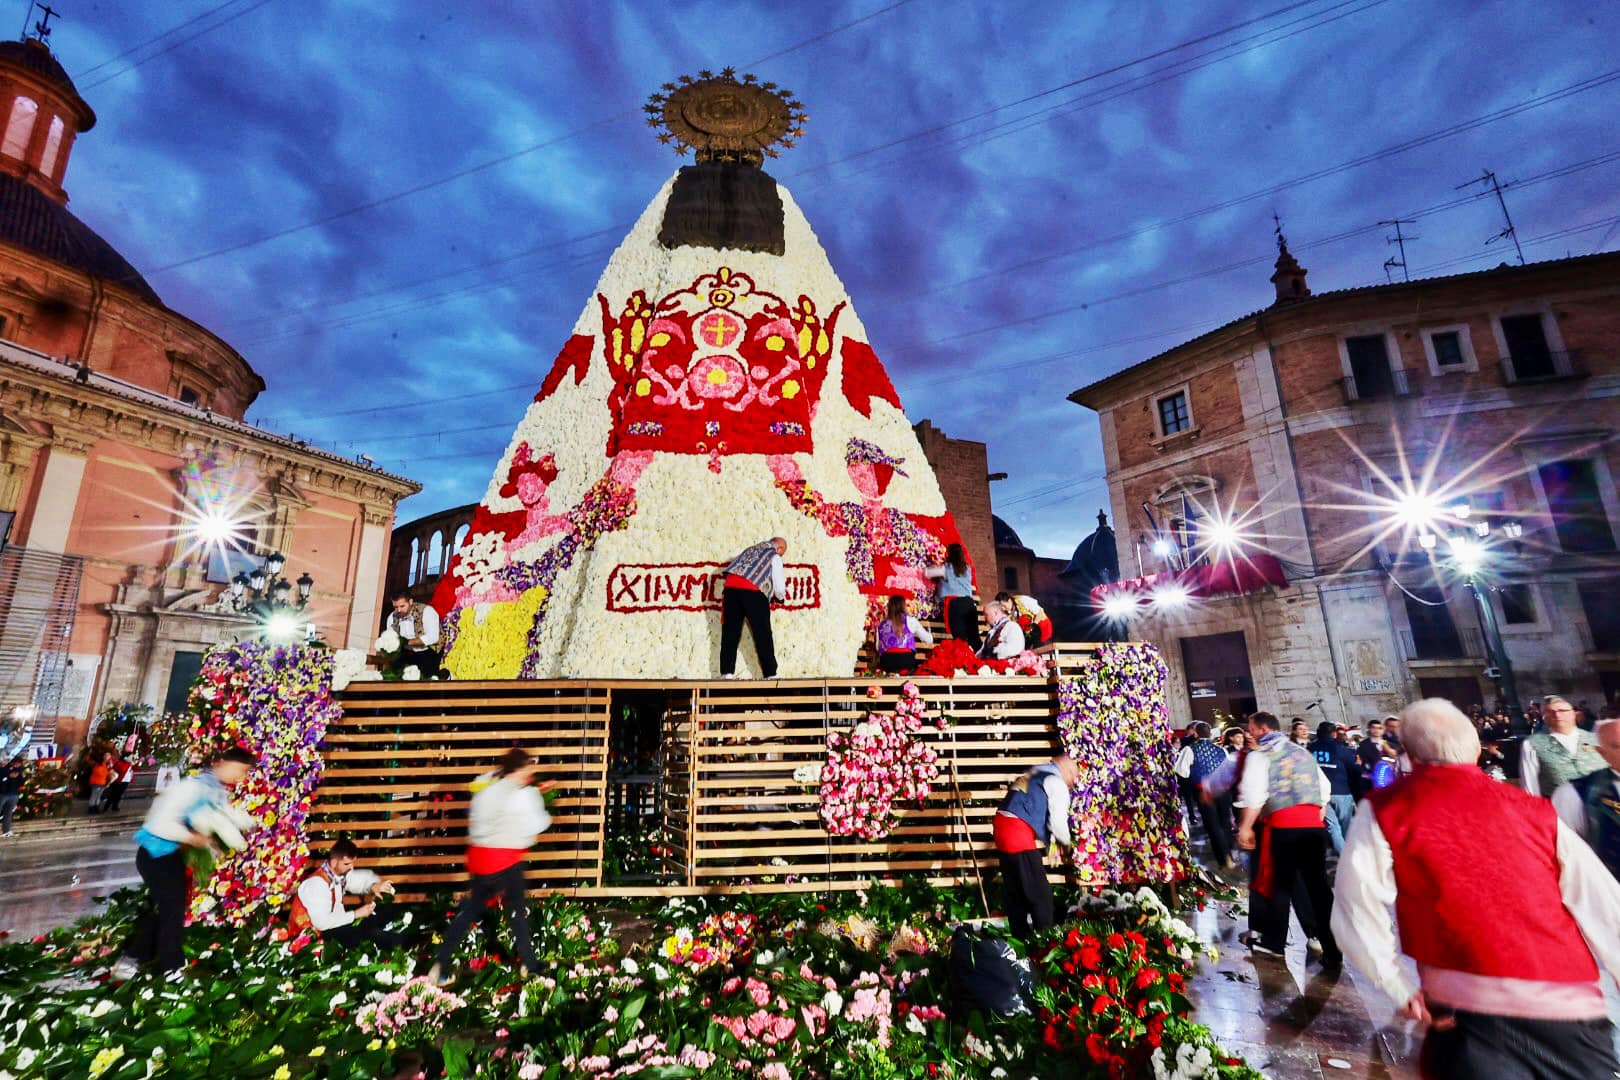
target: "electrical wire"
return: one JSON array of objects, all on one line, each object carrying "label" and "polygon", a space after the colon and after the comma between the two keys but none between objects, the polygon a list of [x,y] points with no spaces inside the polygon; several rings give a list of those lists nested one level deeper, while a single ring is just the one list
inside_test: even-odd
[{"label": "electrical wire", "polygon": [[151,61],[257,10],[268,4],[272,0],[255,0],[257,1],[192,34],[172,42],[161,49],[141,58],[118,70],[91,81],[78,88],[82,92],[93,89],[122,76]]},{"label": "electrical wire", "polygon": [[103,61],[74,73],[73,79],[77,81],[128,56],[133,54],[214,14],[243,1],[244,0],[227,0],[216,5]]}]

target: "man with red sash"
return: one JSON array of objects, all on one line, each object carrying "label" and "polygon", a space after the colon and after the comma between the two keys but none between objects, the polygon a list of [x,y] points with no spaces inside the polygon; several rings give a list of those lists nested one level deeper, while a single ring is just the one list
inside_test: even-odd
[{"label": "man with red sash", "polygon": [[785,597],[785,570],[783,559],[789,546],[783,537],[776,537],[746,548],[728,565],[724,580],[720,652],[721,678],[733,679],[743,624],[747,622],[753,638],[762,678],[775,679],[777,668],[771,624],[771,603]]},{"label": "man with red sash", "polygon": [[1021,940],[1029,942],[1034,933],[1054,925],[1054,900],[1044,863],[1052,841],[1064,846],[1074,845],[1069,826],[1071,794],[1080,777],[1077,763],[1064,753],[1047,762],[1030,769],[1010,784],[993,820],[993,838],[1001,866],[1009,931]]},{"label": "man with red sash", "polygon": [[[1400,1015],[1430,1025],[1420,1062],[1427,1078],[1610,1078],[1619,1070],[1598,967],[1620,977],[1620,886],[1584,842],[1559,821],[1550,803],[1488,778],[1476,765],[1481,744],[1466,716],[1444,699],[1425,699],[1403,712],[1402,743],[1413,772],[1367,797],[1370,811],[1354,817],[1338,869],[1333,928],[1352,962],[1400,1006]],[[1411,982],[1398,955],[1403,952],[1417,963],[1418,983]]]},{"label": "man with red sash", "polygon": [[1257,852],[1251,891],[1266,902],[1251,906],[1251,949],[1260,954],[1283,955],[1288,935],[1291,896],[1298,882],[1309,901],[1325,966],[1335,966],[1342,960],[1328,923],[1333,901],[1324,863],[1329,840],[1325,824],[1325,811],[1332,788],[1310,752],[1282,735],[1278,719],[1268,712],[1256,712],[1248,718],[1248,734],[1256,748],[1246,754],[1238,783],[1239,801],[1242,805],[1238,836],[1239,847]]}]

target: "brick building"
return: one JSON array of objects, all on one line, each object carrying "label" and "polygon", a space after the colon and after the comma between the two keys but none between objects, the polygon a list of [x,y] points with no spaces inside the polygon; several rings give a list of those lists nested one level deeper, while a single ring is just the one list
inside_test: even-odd
[{"label": "brick building", "polygon": [[1054,623],[1055,640],[1072,642],[1109,640],[1115,629],[1097,618],[1090,592],[1093,587],[1118,580],[1119,570],[1115,538],[1104,511],[1099,511],[1097,530],[1082,539],[1069,559],[1038,555],[1025,545],[1014,529],[998,516],[993,518],[996,543],[996,564],[1001,574],[997,589],[1036,597]]},{"label": "brick building", "polygon": [[[220,599],[247,557],[283,552],[291,575],[307,573],[315,580],[307,616],[333,646],[368,644],[377,622],[387,531],[399,499],[420,489],[412,482],[246,424],[242,416],[265,384],[244,358],[215,334],[167,307],[129,262],[68,209],[62,177],[75,139],[94,125],[95,116],[45,45],[34,40],[0,43],[0,597],[0,707],[37,704],[45,739],[79,741],[94,710],[106,702],[145,702],[161,707],[181,701],[207,647],[248,634],[250,624]],[[197,544],[202,518],[226,514],[235,524],[237,552]]]},{"label": "brick building", "polygon": [[[1302,268],[1281,244],[1273,304],[1081,389],[1070,400],[1098,411],[1123,573],[1150,576],[1188,558],[1207,560],[1228,529],[1244,534],[1230,563],[1251,555],[1278,583],[1234,592],[1231,582],[1178,611],[1141,606],[1132,634],[1160,645],[1170,666],[1175,720],[1259,706],[1287,715],[1362,723],[1423,694],[1489,705],[1501,690],[1487,660],[1490,622],[1497,625],[1521,701],[1554,691],[1593,705],[1620,692],[1620,498],[1614,483],[1620,472],[1620,254],[1605,254],[1312,295]],[[1477,607],[1454,536],[1480,565],[1487,617]]]}]

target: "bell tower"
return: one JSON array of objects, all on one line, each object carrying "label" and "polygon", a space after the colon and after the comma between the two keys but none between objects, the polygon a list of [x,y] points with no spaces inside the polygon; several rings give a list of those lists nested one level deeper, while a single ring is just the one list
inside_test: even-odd
[{"label": "bell tower", "polygon": [[61,205],[69,199],[62,182],[76,136],[92,128],[97,118],[47,44],[51,8],[43,7],[44,17],[35,25],[33,33],[21,40],[0,42],[0,171],[23,179]]}]

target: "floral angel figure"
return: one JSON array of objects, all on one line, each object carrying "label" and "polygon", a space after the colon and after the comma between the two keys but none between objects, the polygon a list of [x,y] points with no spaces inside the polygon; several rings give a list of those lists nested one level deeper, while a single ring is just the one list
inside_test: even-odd
[{"label": "floral angel figure", "polygon": [[809,487],[796,461],[788,456],[774,456],[768,460],[778,488],[785,492],[796,509],[817,521],[830,536],[849,537],[845,564],[851,580],[874,601],[898,593],[919,597],[928,594],[925,569],[944,557],[944,544],[917,518],[885,505],[885,495],[894,475],[905,476],[903,459],[886,454],[879,446],[859,438],[850,438],[846,450],[846,469],[860,497],[860,502],[833,502]]}]

